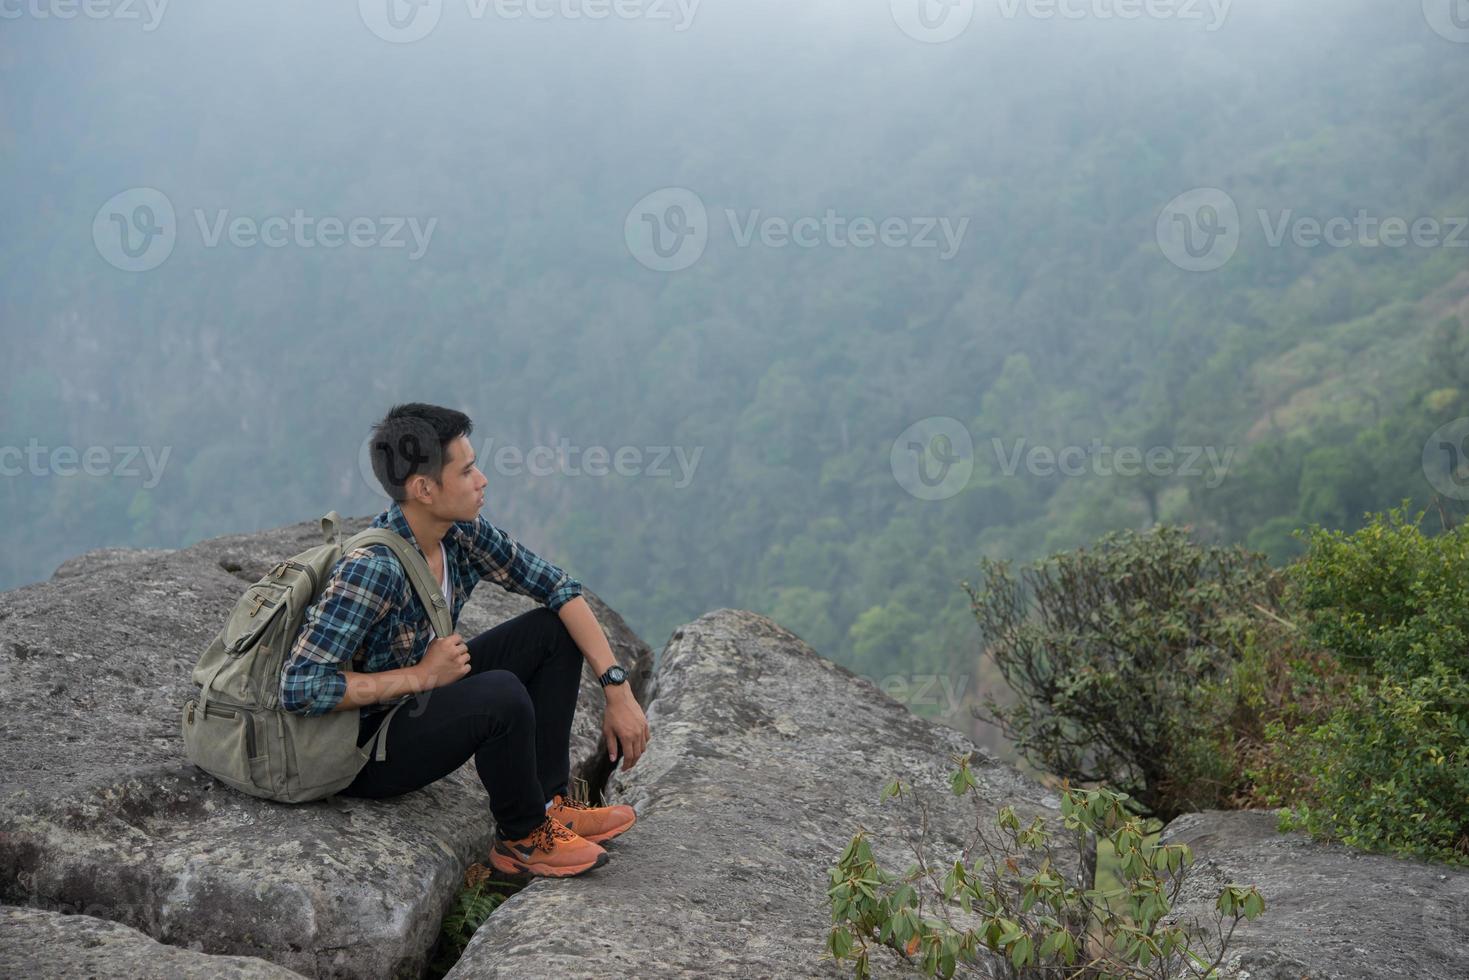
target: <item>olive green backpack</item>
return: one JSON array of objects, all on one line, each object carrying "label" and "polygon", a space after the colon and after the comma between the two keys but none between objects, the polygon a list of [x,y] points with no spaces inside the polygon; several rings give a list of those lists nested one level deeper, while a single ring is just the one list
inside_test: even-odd
[{"label": "olive green backpack", "polygon": [[386,759],[386,731],[401,702],[391,709],[368,744],[357,746],[360,710],[352,708],[305,716],[281,708],[279,691],[283,667],[310,607],[324,588],[332,569],[343,555],[363,545],[384,544],[391,547],[425,609],[438,636],[452,635],[451,611],[422,554],[397,533],[384,528],[367,528],[342,543],[338,515],[334,510],[320,520],[325,543],[287,558],[247,589],[193,670],[192,679],[201,691],[183,706],[182,729],[186,753],[192,763],[243,793],[283,802],[300,802],[326,797],[348,786],[370,758]]}]

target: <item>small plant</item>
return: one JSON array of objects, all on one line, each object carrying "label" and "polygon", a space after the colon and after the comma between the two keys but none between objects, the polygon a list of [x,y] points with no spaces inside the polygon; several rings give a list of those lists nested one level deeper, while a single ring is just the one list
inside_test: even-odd
[{"label": "small plant", "polygon": [[1070,875],[1053,842],[1054,832],[1039,815],[1026,822],[1009,806],[999,807],[988,830],[968,755],[955,756],[950,788],[957,795],[974,792],[975,812],[974,838],[949,868],[934,868],[925,853],[929,808],[896,779],[885,788],[880,799],[911,797],[920,809],[918,838],[904,835],[917,860],[901,877],[884,870],[875,861],[866,832],[859,828],[829,872],[828,898],[834,923],[828,935],[828,952],[838,962],[850,960],[859,979],[870,976],[872,947],[883,947],[929,976],[949,977],[969,964],[981,975],[981,955],[1010,976],[1056,980],[1177,980],[1216,977],[1236,926],[1263,913],[1266,902],[1254,886],[1228,884],[1218,895],[1212,929],[1179,923],[1170,914],[1194,858],[1184,844],[1146,845],[1143,819],[1130,809],[1128,795],[1104,789],[1062,789],[1062,823],[1079,857],[1094,835],[1117,854],[1121,885],[1101,890],[1086,880],[1084,860]]},{"label": "small plant", "polygon": [[443,977],[452,969],[475,932],[498,906],[524,885],[516,883],[482,878],[459,891],[450,910],[442,921],[436,956],[425,974],[430,978]]}]

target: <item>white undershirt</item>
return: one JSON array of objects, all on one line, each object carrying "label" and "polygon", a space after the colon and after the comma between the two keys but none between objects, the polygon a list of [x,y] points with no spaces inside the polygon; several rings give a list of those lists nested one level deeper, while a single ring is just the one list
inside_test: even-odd
[{"label": "white undershirt", "polygon": [[[450,611],[452,612],[452,592],[447,565],[447,555],[442,539],[440,543],[442,575],[440,587]],[[432,643],[437,636],[431,624],[429,631],[429,642]]]}]

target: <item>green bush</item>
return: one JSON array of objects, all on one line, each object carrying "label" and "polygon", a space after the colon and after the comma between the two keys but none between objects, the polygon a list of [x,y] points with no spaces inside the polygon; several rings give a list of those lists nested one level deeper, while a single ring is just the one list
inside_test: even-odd
[{"label": "green bush", "polygon": [[1469,864],[1469,525],[1432,538],[1421,532],[1422,511],[1410,521],[1404,507],[1370,517],[1370,523],[1350,535],[1313,526],[1306,534],[1308,553],[1288,571],[1304,612],[1307,639],[1337,656],[1348,678],[1349,694],[1316,724],[1288,733],[1279,719],[1268,734],[1280,763],[1257,776],[1291,805],[1283,823],[1362,848]]},{"label": "green bush", "polygon": [[1262,621],[1277,616],[1283,581],[1261,555],[1236,547],[1207,547],[1192,542],[1185,529],[1164,525],[1145,532],[1129,531],[1104,535],[1094,548],[1055,554],[1012,575],[1006,562],[981,559],[985,580],[981,593],[964,584],[989,654],[1017,698],[1008,706],[987,698],[983,718],[998,725],[1023,756],[1037,768],[1078,783],[1104,783],[1127,793],[1144,812],[1165,820],[1183,812],[1227,805],[1240,794],[1242,775],[1232,747],[1231,718],[1235,710],[1232,673]]},{"label": "green bush", "polygon": [[[931,866],[927,848],[928,809],[919,799],[918,835],[906,841],[919,860],[901,877],[878,866],[865,831],[856,832],[829,873],[828,899],[833,921],[827,948],[836,961],[850,960],[857,978],[870,977],[872,948],[889,949],[898,959],[930,976],[948,977],[972,964],[976,976],[1022,976],[1045,980],[1163,980],[1216,977],[1238,922],[1263,914],[1266,902],[1255,887],[1229,883],[1219,892],[1210,922],[1182,921],[1172,909],[1192,866],[1192,851],[1184,844],[1152,845],[1123,793],[1063,787],[1060,835],[1040,815],[1026,822],[1008,805],[993,813],[994,831],[985,831],[977,785],[965,754],[950,778],[955,795],[973,794],[975,837],[951,866]],[[1081,859],[1095,837],[1115,855],[1119,884],[1109,890],[1086,880],[1087,862]],[[895,779],[883,792],[882,800],[917,796]],[[982,963],[981,948],[996,954]]]}]

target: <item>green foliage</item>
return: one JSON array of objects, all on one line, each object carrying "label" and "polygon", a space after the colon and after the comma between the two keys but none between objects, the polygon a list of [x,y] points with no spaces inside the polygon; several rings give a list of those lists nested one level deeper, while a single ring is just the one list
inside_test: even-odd
[{"label": "green foliage", "polygon": [[435,957],[427,969],[426,976],[435,980],[445,975],[451,970],[475,932],[498,906],[523,886],[522,884],[490,880],[485,880],[462,889],[456,894],[453,904],[442,922]]},{"label": "green foliage", "polygon": [[[926,850],[927,806],[920,801],[920,833],[906,841],[919,860],[902,876],[884,870],[876,861],[866,831],[858,829],[830,870],[827,896],[833,923],[828,935],[828,952],[837,962],[850,961],[856,977],[870,977],[872,948],[885,948],[926,975],[945,977],[987,958],[989,967],[1044,980],[1164,980],[1215,977],[1237,923],[1262,915],[1266,902],[1255,887],[1229,883],[1217,896],[1213,929],[1179,921],[1172,911],[1194,858],[1186,844],[1149,844],[1142,820],[1133,813],[1126,795],[1107,790],[1063,789],[1060,832],[1039,815],[1025,821],[1010,805],[999,808],[990,818],[991,831],[980,818],[981,794],[967,756],[957,756],[949,787],[956,796],[971,794],[976,811],[975,836],[959,858],[942,867],[930,865]],[[1077,877],[1086,864],[1078,858],[1095,838],[1115,855],[1119,884],[1107,890]],[[879,800],[915,798],[914,790],[895,779],[884,788]],[[1055,841],[1067,837],[1069,863]]]},{"label": "green foliage", "polygon": [[1012,575],[1006,562],[983,559],[984,587],[978,592],[964,583],[987,650],[1018,700],[1007,706],[988,698],[985,709],[1028,760],[1043,770],[1077,782],[1101,782],[1120,788],[1146,812],[1166,819],[1186,810],[1223,805],[1235,789],[1237,774],[1228,755],[1220,752],[1219,735],[1230,711],[1229,677],[1261,615],[1279,604],[1280,578],[1259,555],[1239,548],[1207,547],[1192,542],[1184,529],[1163,524],[1147,532],[1116,532],[1103,536],[1093,548],[1055,554]]},{"label": "green foliage", "polygon": [[[1421,532],[1422,511],[1410,520],[1405,508],[1394,508],[1353,534],[1311,528],[1308,554],[1289,571],[1306,612],[1309,639],[1337,656],[1348,673],[1347,696],[1327,699],[1335,703],[1310,726],[1298,726],[1289,741],[1280,721],[1269,732],[1281,764],[1262,776],[1273,791],[1293,803],[1283,823],[1363,848],[1469,864],[1469,525],[1432,538]],[[1321,690],[1322,677],[1314,674],[1309,685]]]}]

